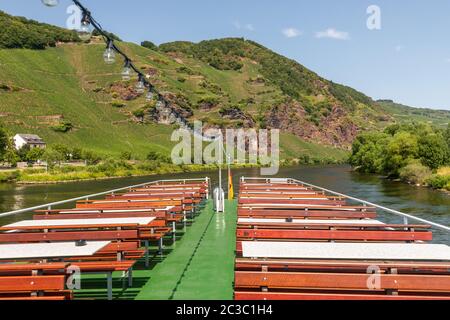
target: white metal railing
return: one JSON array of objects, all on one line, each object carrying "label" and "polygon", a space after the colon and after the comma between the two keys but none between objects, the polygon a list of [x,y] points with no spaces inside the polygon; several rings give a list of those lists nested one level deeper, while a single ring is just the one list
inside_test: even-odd
[{"label": "white metal railing", "polygon": [[[211,178],[205,177],[207,178],[191,179],[182,179],[162,180],[154,181],[131,186],[124,187],[94,194],[86,195],[75,198],[60,201],[41,205],[23,209],[2,213],[0,214],[0,218],[11,216],[23,213],[31,212],[36,210],[43,209],[51,210],[52,208],[57,206],[82,200],[87,200],[98,197],[102,196],[116,193],[121,191],[134,189],[151,185],[157,185],[162,183],[173,182],[182,182],[184,183],[198,181],[202,181],[209,182]],[[207,193],[209,195],[209,189]]]},{"label": "white metal railing", "polygon": [[254,178],[242,177],[241,180],[242,182],[249,181],[264,181],[267,183],[296,183],[316,189],[320,190],[327,193],[346,198],[365,205],[371,206],[386,212],[402,217],[404,220],[404,224],[409,224],[409,220],[411,220],[427,224],[443,231],[450,232],[450,227],[443,225],[424,219],[392,209],[379,205],[354,197],[344,194],[340,193],[305,182],[296,179],[288,178]]}]

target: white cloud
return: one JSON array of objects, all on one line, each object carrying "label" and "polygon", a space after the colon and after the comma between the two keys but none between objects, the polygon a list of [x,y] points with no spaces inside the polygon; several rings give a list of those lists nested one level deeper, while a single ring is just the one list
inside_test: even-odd
[{"label": "white cloud", "polygon": [[338,40],[349,40],[350,38],[349,32],[339,31],[333,28],[329,28],[328,30],[322,31],[316,33],[316,38],[328,38]]},{"label": "white cloud", "polygon": [[398,52],[402,51],[404,48],[405,47],[401,45],[397,45],[395,48],[395,51]]},{"label": "white cloud", "polygon": [[255,31],[255,27],[251,24],[247,24],[243,25],[238,21],[234,21],[233,24],[234,27],[239,30],[244,29],[250,31]]},{"label": "white cloud", "polygon": [[294,38],[299,36],[303,33],[301,31],[295,28],[285,28],[287,29],[283,29],[282,32],[283,33],[285,37],[290,38]]},{"label": "white cloud", "polygon": [[253,25],[251,24],[247,24],[246,23],[245,28],[250,31],[255,31],[255,29]]},{"label": "white cloud", "polygon": [[449,58],[445,60],[445,62],[450,63],[450,58]]}]

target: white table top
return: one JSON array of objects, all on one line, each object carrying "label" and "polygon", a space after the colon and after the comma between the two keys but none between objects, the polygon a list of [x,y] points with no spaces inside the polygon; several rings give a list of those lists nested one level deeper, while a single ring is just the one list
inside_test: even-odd
[{"label": "white table top", "polygon": [[237,223],[264,223],[297,224],[313,224],[336,225],[385,225],[381,221],[369,219],[357,220],[358,219],[335,220],[325,220],[303,219],[295,219],[291,222],[287,222],[286,219],[265,219],[243,218],[239,218]]},{"label": "white table top", "polygon": [[[168,193],[159,193],[147,192],[149,193],[143,192],[137,192],[127,193],[123,194],[123,196],[128,197],[142,197],[149,196],[154,198],[155,197],[165,197],[169,198],[171,197],[175,197],[179,198],[184,197],[187,195],[194,195],[195,193],[196,192],[189,191],[188,192]],[[116,197],[119,198],[120,200],[120,197]]]},{"label": "white table top", "polygon": [[295,242],[242,242],[243,257],[248,258],[276,258],[319,259],[324,259],[333,260],[337,259],[358,260],[381,260],[440,261],[450,261],[450,247],[446,245],[432,244],[404,244],[388,243],[384,244],[380,243],[317,243]]},{"label": "white table top", "polygon": [[140,191],[137,192],[145,191],[143,190],[148,190],[149,192],[156,191],[180,191],[184,190],[189,191],[195,190],[199,190],[203,187],[166,187],[168,188],[163,187],[159,187],[157,188],[139,188],[135,189]]},{"label": "white table top", "polygon": [[287,201],[294,200],[312,200],[310,201],[319,200],[330,200],[330,198],[324,197],[315,197],[313,198],[309,197],[293,196],[289,198],[280,197],[274,196],[247,196],[243,195],[245,196],[240,196],[240,199],[262,200],[283,200]]},{"label": "white table top", "polygon": [[255,191],[245,190],[240,193],[242,196],[246,196],[249,194],[261,195],[263,194],[276,195],[274,196],[281,195],[314,195],[319,194],[318,192],[310,191],[295,192],[285,191]]},{"label": "white table top", "polygon": [[62,226],[87,226],[94,225],[98,226],[119,225],[130,224],[147,225],[156,219],[153,217],[145,217],[143,218],[116,218],[94,219],[74,219],[44,220],[27,220],[11,224],[3,227],[13,228],[24,227],[39,227]]},{"label": "white table top", "polygon": [[92,241],[83,246],[77,247],[74,242],[48,243],[24,244],[12,244],[0,245],[0,260],[33,259],[76,257],[83,256],[92,256],[98,251],[106,246],[111,242],[108,241]]},{"label": "white table top", "polygon": [[85,210],[81,209],[77,210],[68,210],[64,211],[64,210],[60,211],[61,214],[86,214],[107,213],[124,213],[128,212],[139,213],[152,213],[156,211],[165,211],[170,210],[174,208],[174,206],[169,206],[164,208],[146,209],[138,209],[140,208],[132,209],[113,209],[109,210],[97,209]]},{"label": "white table top", "polygon": [[170,199],[155,199],[153,198],[143,199],[137,198],[139,199],[124,199],[116,198],[118,199],[106,200],[101,200],[93,201],[90,203],[97,204],[103,204],[122,203],[130,203],[151,202],[149,203],[155,202],[157,203],[167,201],[180,201],[181,199],[174,200]]}]

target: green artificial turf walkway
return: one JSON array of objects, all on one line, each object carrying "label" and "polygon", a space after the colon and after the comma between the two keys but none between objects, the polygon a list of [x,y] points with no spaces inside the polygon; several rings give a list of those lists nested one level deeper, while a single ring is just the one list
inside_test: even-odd
[{"label": "green artificial turf walkway", "polygon": [[[141,261],[133,272],[133,286],[128,288],[125,281],[120,278],[121,274],[115,274],[113,286],[114,299],[163,300],[229,300],[233,299],[234,263],[235,258],[236,205],[235,201],[226,202],[226,214],[217,214],[213,211],[212,202],[208,201],[191,225],[187,227],[185,231],[180,231],[178,240],[174,245],[167,239],[163,256],[155,255],[152,259],[150,269],[146,270]],[[82,290],[77,292],[76,298],[106,298],[106,277],[95,275],[82,277]]]}]

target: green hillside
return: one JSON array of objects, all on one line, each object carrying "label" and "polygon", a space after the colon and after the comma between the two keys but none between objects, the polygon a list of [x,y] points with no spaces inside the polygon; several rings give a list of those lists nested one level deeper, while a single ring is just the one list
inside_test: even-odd
[{"label": "green hillside", "polygon": [[[281,130],[282,159],[302,159],[306,162],[319,160],[341,161],[346,159],[352,142],[360,132],[382,128],[395,121],[395,112],[354,89],[328,81],[294,61],[286,58],[252,41],[234,38],[198,42],[176,42],[148,48],[131,43],[117,42],[118,46],[130,56],[177,111],[189,121],[202,120],[207,127],[231,128],[275,128]],[[6,31],[0,37],[0,122],[12,133],[37,133],[50,144],[63,144],[95,151],[106,156],[116,156],[126,151],[138,158],[144,158],[151,150],[168,155],[172,147],[170,136],[174,128],[155,107],[156,101],[146,102],[144,95],[137,93],[134,87],[136,79],[122,82],[121,75],[123,60],[111,66],[104,63],[102,57],[105,45],[101,39],[94,37],[90,43],[79,43],[72,32],[23,18],[16,18],[0,12],[0,26],[4,25]],[[21,41],[13,43],[15,31],[21,34]]]},{"label": "green hillside", "polygon": [[[69,45],[61,47],[48,49],[44,51],[36,51],[20,49],[8,50],[0,50],[0,59],[2,67],[0,102],[0,114],[2,123],[13,133],[37,133],[49,143],[62,143],[68,145],[74,145],[104,153],[119,153],[127,150],[144,155],[150,149],[170,150],[169,135],[172,130],[171,127],[160,125],[138,125],[130,121],[127,111],[114,108],[111,104],[111,98],[93,92],[90,86],[105,84],[105,79],[110,79],[112,70],[106,70],[101,63],[96,63],[92,58],[101,53],[101,46]],[[50,128],[62,121],[69,121],[75,128],[67,133],[56,132]]]}]

